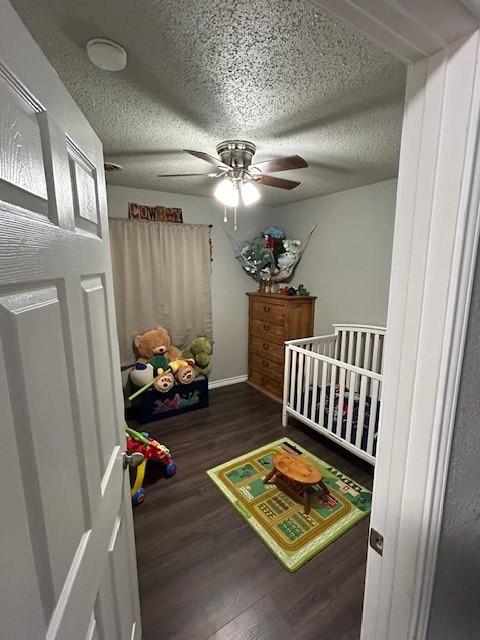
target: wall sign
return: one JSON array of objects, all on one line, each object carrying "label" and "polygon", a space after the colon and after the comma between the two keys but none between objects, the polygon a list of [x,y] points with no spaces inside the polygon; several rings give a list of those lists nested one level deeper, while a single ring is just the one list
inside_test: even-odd
[{"label": "wall sign", "polygon": [[131,219],[153,221],[172,222],[179,223],[183,223],[182,209],[180,208],[159,206],[149,206],[128,202],[128,217]]}]

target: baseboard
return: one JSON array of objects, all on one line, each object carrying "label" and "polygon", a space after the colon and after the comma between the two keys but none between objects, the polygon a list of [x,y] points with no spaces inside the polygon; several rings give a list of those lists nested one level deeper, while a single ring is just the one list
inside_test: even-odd
[{"label": "baseboard", "polygon": [[251,381],[252,380],[247,380],[248,385],[260,392],[269,397],[273,400],[281,404],[283,404],[283,398],[279,397],[260,386]]},{"label": "baseboard", "polygon": [[245,382],[247,381],[247,375],[240,375],[242,376],[231,377],[229,378],[212,381],[208,384],[209,389],[213,389],[217,388]]}]

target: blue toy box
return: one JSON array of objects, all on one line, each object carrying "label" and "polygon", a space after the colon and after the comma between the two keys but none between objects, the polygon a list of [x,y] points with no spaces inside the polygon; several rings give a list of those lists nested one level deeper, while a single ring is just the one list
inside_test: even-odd
[{"label": "blue toy box", "polygon": [[152,388],[146,391],[132,401],[132,408],[134,409],[135,417],[141,424],[160,420],[194,410],[209,406],[208,382],[208,378],[202,375],[196,378],[193,382],[187,385],[175,384],[171,390],[166,393],[161,393]]}]

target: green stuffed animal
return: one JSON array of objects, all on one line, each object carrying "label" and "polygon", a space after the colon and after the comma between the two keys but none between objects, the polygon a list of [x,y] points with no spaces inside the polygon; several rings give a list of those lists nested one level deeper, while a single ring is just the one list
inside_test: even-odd
[{"label": "green stuffed animal", "polygon": [[182,352],[185,358],[193,358],[195,361],[195,367],[197,375],[203,375],[208,376],[211,370],[211,355],[213,351],[213,346],[206,336],[201,336],[194,339],[186,351]]}]

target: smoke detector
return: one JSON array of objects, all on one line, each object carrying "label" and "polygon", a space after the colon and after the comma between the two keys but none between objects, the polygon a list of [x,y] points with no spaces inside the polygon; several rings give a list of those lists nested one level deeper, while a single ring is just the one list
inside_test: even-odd
[{"label": "smoke detector", "polygon": [[127,54],[124,48],[120,45],[112,40],[101,38],[94,38],[87,42],[86,46],[86,50],[89,58],[93,64],[103,70],[110,71],[121,71],[127,66]]}]

